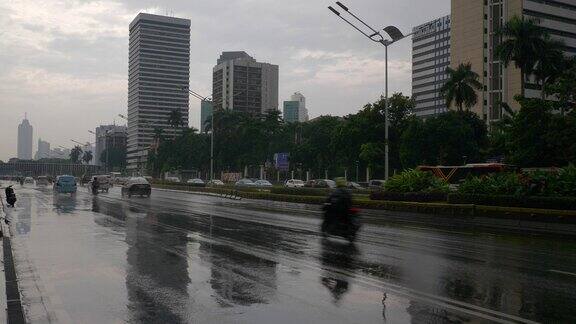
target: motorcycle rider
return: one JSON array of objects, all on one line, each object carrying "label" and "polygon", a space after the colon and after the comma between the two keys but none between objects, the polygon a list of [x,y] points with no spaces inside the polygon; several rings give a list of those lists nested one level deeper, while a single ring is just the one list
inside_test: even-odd
[{"label": "motorcycle rider", "polygon": [[324,206],[324,219],[322,225],[322,232],[325,233],[331,223],[335,222],[341,222],[347,225],[352,225],[349,216],[349,212],[352,207],[352,196],[347,188],[347,181],[343,178],[337,178],[335,180],[337,188],[330,194]]},{"label": "motorcycle rider", "polygon": [[14,189],[12,188],[12,184],[5,189],[5,193],[8,206],[13,208],[16,201],[16,197],[14,193]]},{"label": "motorcycle rider", "polygon": [[94,177],[92,181],[92,192],[93,194],[97,194],[99,189],[99,182],[97,177]]}]

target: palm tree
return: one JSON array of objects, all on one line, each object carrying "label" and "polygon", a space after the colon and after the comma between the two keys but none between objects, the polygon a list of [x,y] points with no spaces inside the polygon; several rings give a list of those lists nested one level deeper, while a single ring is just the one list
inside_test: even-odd
[{"label": "palm tree", "polygon": [[539,54],[546,50],[545,45],[546,31],[538,25],[537,20],[514,16],[495,34],[503,38],[502,42],[496,47],[495,52],[496,57],[500,59],[506,68],[512,60],[516,67],[520,69],[521,75],[521,95],[524,96],[525,92],[525,81],[527,76],[533,73]]},{"label": "palm tree", "polygon": [[70,155],[70,159],[72,162],[73,163],[78,163],[80,162],[80,158],[82,154],[82,150],[80,146],[76,146],[71,150]]},{"label": "palm tree", "polygon": [[93,155],[91,151],[85,151],[82,157],[82,161],[83,160],[85,164],[89,164],[92,159],[93,159]]},{"label": "palm tree", "polygon": [[561,76],[567,64],[563,51],[565,47],[565,43],[561,41],[552,39],[546,34],[544,37],[544,46],[538,56],[538,60],[535,65],[533,73],[541,85],[541,98],[545,100],[546,96],[545,89],[548,83],[553,83],[555,79]]},{"label": "palm tree", "polygon": [[455,69],[448,67],[446,70],[448,77],[447,81],[440,90],[441,95],[445,97],[447,106],[450,107],[454,101],[458,109],[462,113],[464,105],[468,109],[477,103],[477,94],[475,90],[479,90],[482,89],[482,85],[478,80],[479,76],[471,69],[471,63],[462,63]]},{"label": "palm tree", "polygon": [[174,129],[178,129],[176,128],[183,126],[184,122],[183,121],[183,117],[181,111],[177,109],[173,109],[175,110],[172,110],[168,118],[168,122]]}]

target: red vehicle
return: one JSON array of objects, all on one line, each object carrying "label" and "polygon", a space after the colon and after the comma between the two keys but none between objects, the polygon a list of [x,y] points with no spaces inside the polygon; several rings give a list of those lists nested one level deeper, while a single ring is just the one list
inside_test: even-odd
[{"label": "red vehicle", "polygon": [[419,166],[416,170],[432,172],[435,176],[444,180],[451,184],[458,184],[470,176],[476,176],[476,177],[502,172],[518,172],[519,168],[515,166],[499,163],[480,163],[476,164],[468,164],[461,166]]}]

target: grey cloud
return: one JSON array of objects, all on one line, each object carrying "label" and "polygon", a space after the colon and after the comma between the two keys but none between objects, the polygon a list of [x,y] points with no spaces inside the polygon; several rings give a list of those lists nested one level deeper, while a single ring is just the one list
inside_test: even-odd
[{"label": "grey cloud", "polygon": [[[71,1],[58,10],[73,12],[78,6],[94,4],[110,5],[110,11],[96,15],[93,8],[84,8],[93,20],[89,28],[98,30],[98,34],[76,33],[49,24],[43,25],[33,20],[13,21],[13,2],[0,4],[0,22],[5,28],[4,35],[15,30],[24,35],[36,36],[45,48],[37,48],[34,43],[0,43],[0,85],[0,110],[10,109],[14,119],[0,111],[0,137],[13,138],[19,117],[27,110],[37,117],[35,137],[42,136],[57,145],[68,145],[70,136],[82,141],[89,138],[86,130],[105,122],[111,122],[118,113],[125,113],[126,108],[128,45],[128,23],[139,11],[156,10],[160,14],[168,13],[191,19],[191,87],[207,96],[211,90],[211,71],[217,57],[222,50],[245,50],[260,60],[280,65],[280,101],[285,100],[293,91],[302,91],[306,96],[312,115],[329,114],[343,115],[356,111],[366,103],[377,99],[383,89],[383,71],[379,71],[384,49],[367,40],[340,21],[325,8],[334,1],[320,0],[292,0],[288,1],[268,0],[170,0],[160,2],[156,0],[97,1]],[[393,24],[406,31],[419,24],[449,12],[449,0],[347,0],[346,3],[375,27]],[[391,90],[410,91],[410,72],[402,69],[391,73]],[[390,59],[399,62],[410,62],[410,41],[406,40],[391,50]],[[15,155],[15,145],[0,142],[0,160]],[[199,124],[199,103],[191,100],[190,118],[193,126]],[[322,57],[299,57],[295,54],[303,51],[329,53]],[[66,120],[72,123],[69,130],[63,130],[59,125]],[[25,80],[29,74],[40,80]],[[349,75],[354,77],[354,82],[346,82]]]}]

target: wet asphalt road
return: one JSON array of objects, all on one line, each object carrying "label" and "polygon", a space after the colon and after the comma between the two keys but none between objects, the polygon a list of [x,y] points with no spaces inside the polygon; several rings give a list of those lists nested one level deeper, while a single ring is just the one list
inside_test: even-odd
[{"label": "wet asphalt road", "polygon": [[527,322],[576,323],[576,241],[558,238],[496,234],[394,225],[365,226],[353,247],[338,239],[322,240],[318,234],[319,215],[283,204],[253,201],[236,201],[215,197],[154,190],[151,198],[121,198],[118,189],[94,197],[82,189],[76,196],[54,195],[51,188],[17,187],[17,208],[8,210],[13,236],[13,246],[23,303],[28,321],[35,323],[381,323],[460,323]]}]

